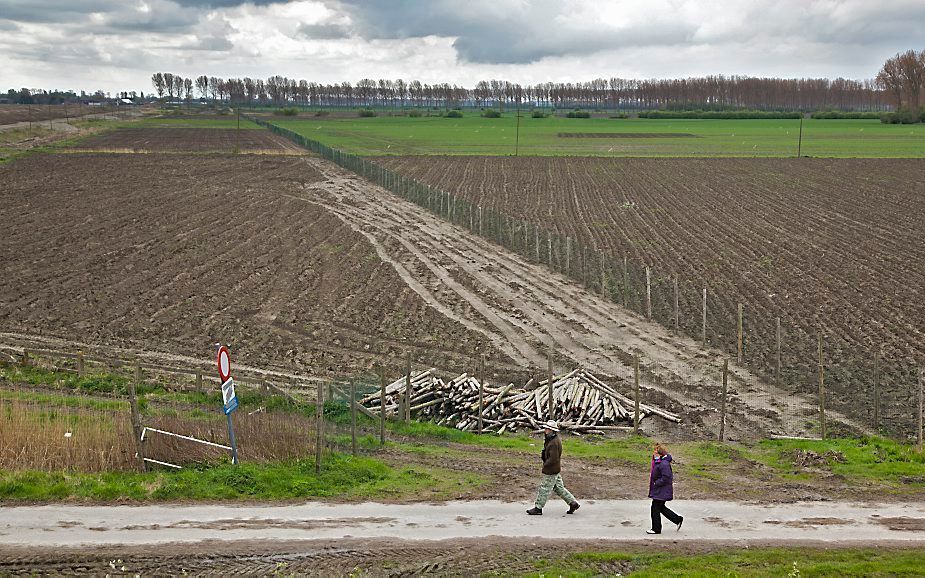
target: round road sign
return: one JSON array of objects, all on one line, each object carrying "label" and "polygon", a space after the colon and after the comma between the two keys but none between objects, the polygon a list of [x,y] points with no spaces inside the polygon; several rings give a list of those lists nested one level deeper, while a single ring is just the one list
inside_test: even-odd
[{"label": "round road sign", "polygon": [[226,346],[220,346],[217,355],[217,364],[220,378],[223,383],[229,379],[230,375],[230,353]]}]

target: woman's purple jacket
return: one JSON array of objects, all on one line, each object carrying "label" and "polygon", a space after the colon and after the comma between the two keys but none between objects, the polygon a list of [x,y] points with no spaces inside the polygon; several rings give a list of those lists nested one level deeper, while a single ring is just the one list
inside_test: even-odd
[{"label": "woman's purple jacket", "polygon": [[649,498],[657,500],[669,501],[673,499],[673,475],[671,465],[672,458],[670,454],[657,459],[653,459],[650,475],[649,494]]}]

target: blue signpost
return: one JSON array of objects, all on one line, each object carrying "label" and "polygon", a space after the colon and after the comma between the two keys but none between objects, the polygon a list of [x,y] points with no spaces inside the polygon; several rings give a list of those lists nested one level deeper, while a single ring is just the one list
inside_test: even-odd
[{"label": "blue signpost", "polygon": [[230,442],[232,450],[232,460],[233,464],[238,464],[237,450],[232,421],[232,412],[236,410],[238,406],[238,401],[234,389],[234,382],[230,375],[230,351],[224,346],[219,346],[217,357],[217,363],[222,386],[223,410],[226,415]]}]

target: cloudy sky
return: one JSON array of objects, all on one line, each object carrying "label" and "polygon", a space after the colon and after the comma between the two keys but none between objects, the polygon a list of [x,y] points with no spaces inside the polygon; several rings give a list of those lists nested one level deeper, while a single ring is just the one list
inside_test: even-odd
[{"label": "cloudy sky", "polygon": [[501,78],[522,83],[589,80],[596,77],[671,78],[715,74],[787,77],[873,78],[885,59],[900,51],[925,48],[925,0],[305,0],[292,2],[223,0],[0,0],[0,88],[68,88],[91,91],[151,90],[150,75],[159,70],[191,77],[200,75],[265,77],[276,74],[317,82],[352,81],[365,77],[456,83],[472,87],[480,79]]}]

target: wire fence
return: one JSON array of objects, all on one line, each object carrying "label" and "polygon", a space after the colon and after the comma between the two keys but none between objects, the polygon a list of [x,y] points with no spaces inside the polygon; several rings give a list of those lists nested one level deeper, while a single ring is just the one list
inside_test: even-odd
[{"label": "wire fence", "polygon": [[[816,399],[855,425],[855,431],[874,432],[905,440],[919,438],[922,395],[922,373],[919,362],[883,358],[875,351],[863,351],[836,327],[819,321],[814,332],[804,323],[793,323],[780,317],[762,318],[752,315],[752,308],[693,282],[628,258],[604,254],[543,226],[503,214],[384,167],[368,158],[345,152],[258,118],[252,121],[434,213],[533,262],[542,264],[619,304],[643,316],[729,354],[737,364],[748,368],[758,377],[746,390],[796,414],[788,416],[791,431],[813,431],[801,424],[809,419],[793,400]],[[815,429],[819,435],[823,434],[820,422]]]}]

